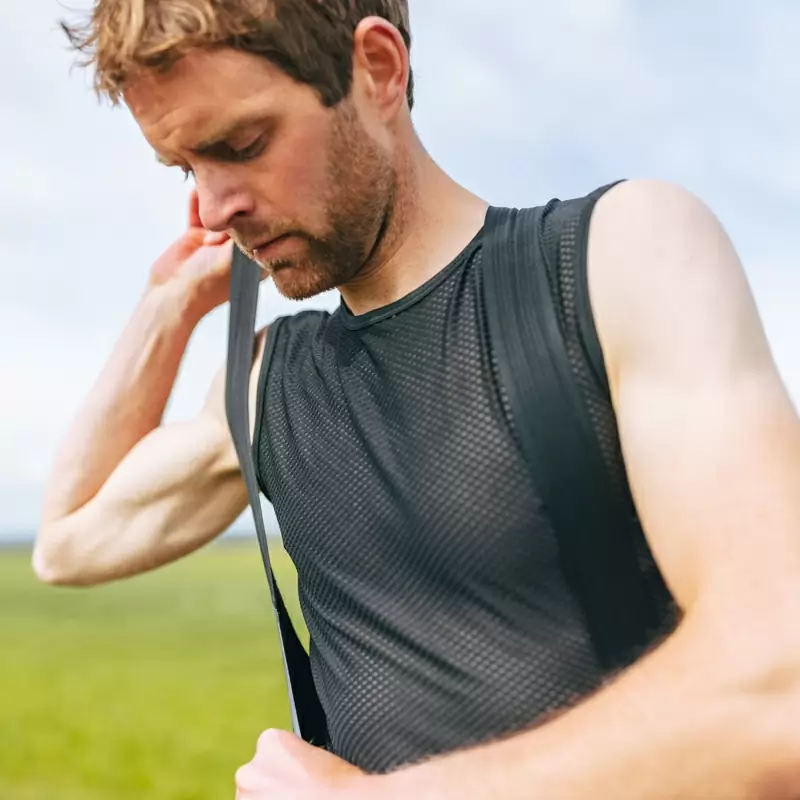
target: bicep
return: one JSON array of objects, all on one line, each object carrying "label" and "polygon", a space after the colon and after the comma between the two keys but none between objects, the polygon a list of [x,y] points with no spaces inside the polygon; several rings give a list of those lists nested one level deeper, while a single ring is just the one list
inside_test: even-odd
[{"label": "bicep", "polygon": [[140,573],[173,561],[203,546],[228,528],[246,507],[246,494],[236,465],[230,454],[226,431],[211,417],[202,415],[196,419],[164,425],[145,437],[133,448],[93,499],[61,524],[75,533],[64,537],[65,541],[81,542],[80,551],[68,561],[75,566],[75,578],[86,584],[105,582]]},{"label": "bicep", "polygon": [[629,209],[624,223],[635,232],[619,235],[618,209],[610,202],[597,218],[595,243],[590,247],[590,277],[598,329],[607,359],[622,448],[635,502],[654,555],[679,604],[686,610],[703,597],[729,605],[735,594],[742,606],[765,610],[778,602],[795,603],[800,581],[800,422],[776,368],[749,287],[730,241],[712,215],[697,201],[674,187],[644,187],[645,197],[617,197],[617,202]]},{"label": "bicep", "polygon": [[636,505],[653,552],[678,602],[685,608],[695,602],[702,591],[737,591],[743,599],[747,594],[766,599],[782,586],[800,581],[800,446],[797,417],[774,370],[765,364],[761,371],[745,370],[726,379],[683,382],[644,374],[628,374],[620,380],[616,402],[622,448]]},{"label": "bicep", "polygon": [[[199,414],[195,419],[162,425],[141,440],[125,457],[95,497],[82,508],[60,523],[61,530],[55,538],[74,550],[62,561],[74,565],[63,581],[88,584],[105,582],[140,573],[173,561],[198,549],[225,531],[246,508],[248,500],[237,457],[228,427],[225,409],[225,365],[214,376]],[[256,339],[249,391],[251,432],[254,424],[258,380],[267,331],[262,331]]]},{"label": "bicep", "polygon": [[[248,499],[237,456],[228,426],[225,405],[226,369],[224,364],[213,378],[200,414],[193,420],[167,425],[155,430],[135,447],[96,497],[99,509],[113,509],[115,519],[125,526],[111,552],[115,564],[137,569],[151,568],[183,556],[202,546],[226,530],[246,508]],[[248,400],[251,437],[255,424],[259,380],[266,341],[266,328],[256,335],[248,391]]]}]

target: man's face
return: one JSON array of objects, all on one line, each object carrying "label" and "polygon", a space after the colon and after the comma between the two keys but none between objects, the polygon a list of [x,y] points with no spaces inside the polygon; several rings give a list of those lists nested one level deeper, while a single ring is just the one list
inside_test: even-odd
[{"label": "man's face", "polygon": [[280,293],[299,300],[344,284],[356,276],[377,245],[391,215],[396,187],[396,174],[388,153],[365,131],[353,102],[349,98],[333,109],[324,108],[313,88],[297,83],[265,59],[229,49],[192,51],[165,74],[142,73],[125,90],[125,101],[160,160],[192,172],[196,181],[202,224],[209,230],[227,232],[247,253],[270,272]]}]

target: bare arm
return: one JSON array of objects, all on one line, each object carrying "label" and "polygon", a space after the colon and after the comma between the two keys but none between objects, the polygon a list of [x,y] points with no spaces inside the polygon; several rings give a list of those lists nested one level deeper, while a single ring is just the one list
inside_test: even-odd
[{"label": "bare arm", "polygon": [[[225,531],[247,507],[247,495],[224,415],[224,368],[220,369],[211,386],[201,413],[193,420],[160,426],[145,434],[122,458],[93,497],[72,512],[48,519],[40,529],[34,556],[34,568],[41,579],[51,583],[79,586],[94,585],[138,574],[176,560],[203,546]],[[262,331],[252,371],[250,398],[251,433],[254,422],[255,396],[265,335]],[[80,473],[76,470],[75,487],[81,487]],[[64,449],[65,461],[70,451]]]},{"label": "bare arm", "polygon": [[591,226],[590,277],[592,300],[608,368],[626,463],[636,503],[656,559],[685,614],[676,634],[604,689],[552,722],[502,742],[444,758],[388,776],[381,795],[447,798],[721,798],[765,798],[784,800],[800,796],[800,569],[800,422],[779,377],[742,270],[732,246],[710,211],[679,188],[653,182],[632,182],[610,191],[599,203]]},{"label": "bare arm", "polygon": [[[41,525],[34,550],[34,569],[41,579],[54,584],[90,585],[139,573],[181,557],[221,534],[246,507],[246,494],[225,419],[224,402],[224,369],[216,375],[201,413],[192,421],[162,426],[162,418],[187,345],[197,322],[213,307],[224,300],[230,264],[231,245],[221,237],[208,238],[197,225],[195,205],[188,232],[154,264],[151,281],[103,371],[78,414],[58,452],[46,493]],[[251,421],[253,415],[257,372],[265,336],[261,334],[251,384]]]},{"label": "bare arm", "polygon": [[130,450],[146,436],[159,427],[186,349],[198,319],[192,315],[184,296],[167,286],[150,289],[142,297],[102,372],[80,409],[57,453],[45,497],[42,518],[44,527],[75,512],[93,498]]}]

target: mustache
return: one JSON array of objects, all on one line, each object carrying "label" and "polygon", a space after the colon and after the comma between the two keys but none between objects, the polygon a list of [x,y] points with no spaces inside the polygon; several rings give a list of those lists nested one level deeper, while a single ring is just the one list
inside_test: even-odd
[{"label": "mustache", "polygon": [[302,233],[286,225],[287,226],[262,227],[255,231],[252,227],[248,230],[240,229],[234,229],[231,236],[238,247],[251,257],[256,249],[276,239],[289,235],[295,235],[302,236]]},{"label": "mustache", "polygon": [[280,234],[262,236],[251,239],[244,240],[237,236],[234,240],[238,247],[251,258],[253,258],[257,249],[264,246],[270,242],[278,238],[284,234]]}]

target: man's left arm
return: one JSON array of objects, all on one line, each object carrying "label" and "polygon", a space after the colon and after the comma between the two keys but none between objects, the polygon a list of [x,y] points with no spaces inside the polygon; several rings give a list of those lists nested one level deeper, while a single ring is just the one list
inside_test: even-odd
[{"label": "man's left arm", "polygon": [[676,633],[601,691],[553,721],[527,733],[396,773],[387,780],[417,798],[686,798],[786,798],[800,796],[800,422],[777,371],[745,275],[729,239],[708,209],[688,192],[658,181],[633,181],[614,188],[599,201],[592,219],[589,250],[590,295],[608,372],[630,484],[646,535],[660,568],[684,614]]},{"label": "man's left arm", "polygon": [[[435,759],[385,776],[364,776],[353,769],[328,782],[325,796],[477,800],[485,798],[591,800],[598,798],[786,799],[800,796],[800,421],[779,377],[744,273],[731,243],[712,214],[688,192],[661,182],[634,181],[614,187],[599,201],[592,218],[589,248],[590,296],[608,372],[626,466],[635,502],[654,556],[684,615],[675,634],[591,697],[551,721],[498,742]],[[283,769],[291,762],[293,775],[306,774],[312,749],[278,735],[244,773],[283,776],[276,797],[294,797]],[[321,765],[321,774],[345,765],[335,760]]]}]

